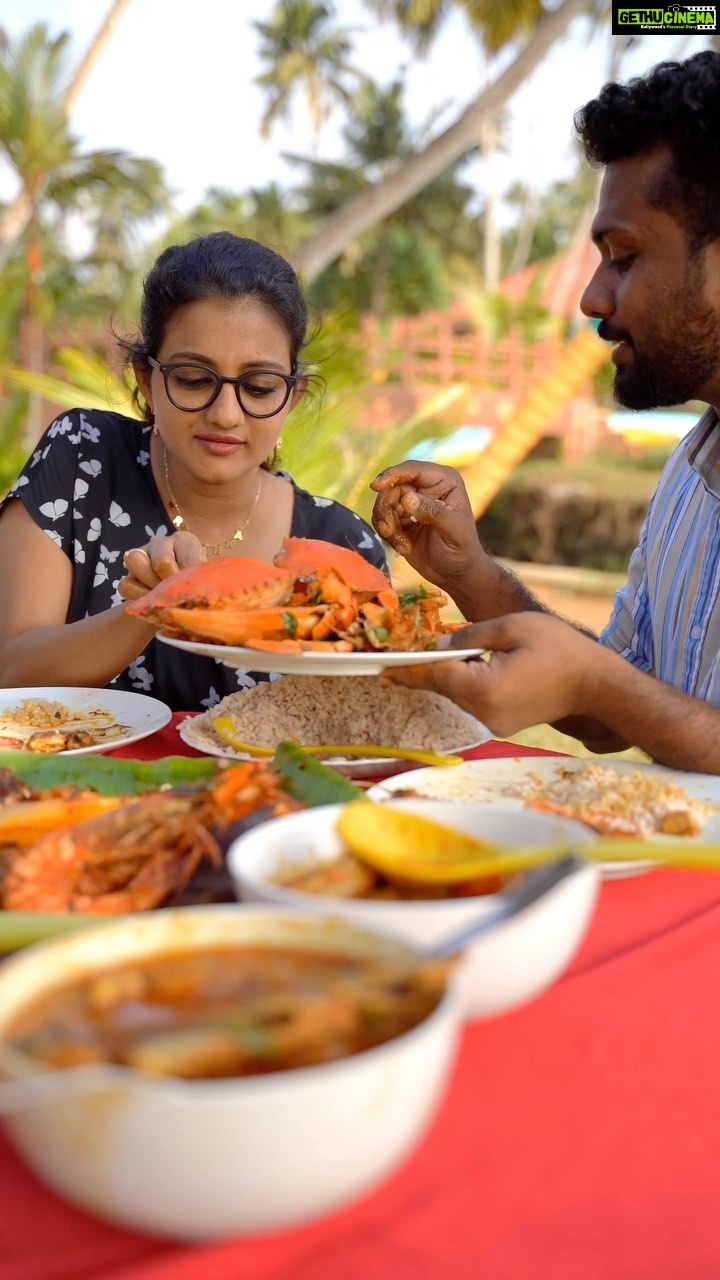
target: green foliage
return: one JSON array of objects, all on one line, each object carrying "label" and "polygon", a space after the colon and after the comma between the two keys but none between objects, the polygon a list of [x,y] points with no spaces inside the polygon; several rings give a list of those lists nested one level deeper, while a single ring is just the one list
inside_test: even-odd
[{"label": "green foliage", "polygon": [[27,407],[27,396],[22,393],[16,396],[4,398],[2,404],[2,415],[0,419],[0,497],[5,494],[23,467],[26,460],[27,450],[21,442]]},{"label": "green foliage", "polygon": [[41,396],[63,408],[73,408],[79,405],[93,409],[109,409],[135,417],[140,416],[131,401],[132,389],[129,381],[119,379],[110,371],[104,361],[96,352],[62,349],[57,356],[58,361],[68,372],[68,381],[52,376],[34,373],[11,366],[0,366],[0,378],[37,396]]},{"label": "green foliage", "polygon": [[260,59],[268,64],[267,68],[257,79],[257,84],[269,91],[269,102],[262,123],[262,133],[268,137],[276,124],[289,117],[296,90],[301,86],[304,90],[313,128],[317,133],[330,114],[334,100],[345,100],[348,96],[348,82],[360,79],[360,73],[351,60],[352,50],[351,29],[335,26],[333,6],[314,0],[280,0],[273,7],[269,20],[251,22],[260,37],[258,52]]},{"label": "green foliage", "polygon": [[[349,306],[356,311],[378,315],[418,313],[447,305],[453,297],[453,285],[458,276],[466,279],[482,256],[482,233],[473,188],[460,180],[463,159],[426,186],[419,195],[405,202],[401,209],[346,246],[340,261],[329,266],[312,284],[315,302],[326,311]],[[397,80],[386,88],[365,83],[348,100],[346,123],[342,131],[346,154],[342,160],[329,162],[292,154],[286,157],[306,174],[296,193],[306,207],[308,222],[316,226],[342,209],[345,204],[381,180],[402,161],[422,149],[422,139],[429,126],[412,130],[404,113],[402,81]]]},{"label": "green foliage", "polygon": [[[453,430],[462,419],[468,388],[464,383],[441,389],[407,420],[393,423],[392,430],[367,425],[367,378],[357,317],[347,314],[328,318],[304,354],[312,389],[288,422],[280,464],[291,472],[299,484],[317,495],[336,499],[368,518],[374,497],[367,485],[382,468],[406,455],[419,440]],[[140,416],[131,401],[132,381],[118,379],[95,352],[63,348],[57,358],[67,374],[67,380],[0,365],[0,378],[27,392],[50,400],[62,409],[81,406]],[[14,479],[24,463],[26,452],[19,443],[22,415],[19,411],[0,436],[0,492]]]},{"label": "green foliage", "polygon": [[15,397],[5,396],[2,400],[2,417],[0,421],[0,495],[4,494],[24,466],[28,453],[25,428],[29,396],[43,397],[61,409],[81,407],[104,410],[108,409],[134,417],[140,416],[132,401],[132,384],[130,379],[120,379],[110,371],[102,357],[95,351],[61,349],[57,355],[58,363],[67,371],[67,380],[14,367],[0,365],[0,379],[19,392]]},{"label": "green foliage", "polygon": [[438,391],[418,411],[405,420],[392,422],[392,427],[368,425],[367,376],[357,318],[347,313],[328,316],[305,354],[316,389],[323,388],[319,398],[310,394],[307,405],[296,410],[286,426],[281,453],[281,465],[290,471],[299,484],[315,494],[340,501],[368,519],[375,496],[367,487],[379,470],[407,455],[414,445],[429,436],[439,436],[454,430],[462,420],[469,387],[462,383]]}]

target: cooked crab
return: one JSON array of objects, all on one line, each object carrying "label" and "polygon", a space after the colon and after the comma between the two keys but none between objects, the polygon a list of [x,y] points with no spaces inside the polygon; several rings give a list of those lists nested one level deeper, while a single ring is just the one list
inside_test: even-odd
[{"label": "cooked crab", "polygon": [[408,649],[427,648],[443,629],[438,612],[445,599],[442,593],[422,588],[400,600],[387,575],[352,550],[313,539],[286,538],[272,565],[236,557],[219,558],[184,570],[167,579],[127,608],[130,614],[149,620],[166,633],[174,636],[259,649],[315,650]]}]

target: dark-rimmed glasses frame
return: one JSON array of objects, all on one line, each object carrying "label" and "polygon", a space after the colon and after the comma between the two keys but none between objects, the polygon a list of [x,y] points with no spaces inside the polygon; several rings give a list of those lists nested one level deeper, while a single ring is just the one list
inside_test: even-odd
[{"label": "dark-rimmed glasses frame", "polygon": [[[225,383],[233,384],[239,405],[245,414],[256,419],[270,418],[282,411],[297,383],[297,375],[286,375],[274,370],[258,369],[239,377],[222,376],[208,366],[190,361],[180,361],[167,364],[162,364],[152,357],[148,357],[148,363],[162,374],[167,397],[174,407],[183,412],[200,412],[210,407],[218,397]],[[168,376],[172,371],[179,368],[200,370],[215,380],[215,388],[204,403],[192,407],[180,404],[174,399],[169,389]],[[275,377],[285,382],[286,392],[281,404],[269,413],[259,413],[247,408],[241,396],[241,390],[245,383],[262,375]]]}]

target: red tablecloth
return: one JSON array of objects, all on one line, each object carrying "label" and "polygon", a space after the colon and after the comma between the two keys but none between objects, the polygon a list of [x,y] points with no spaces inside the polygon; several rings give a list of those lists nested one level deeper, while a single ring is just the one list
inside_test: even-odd
[{"label": "red tablecloth", "polygon": [[[715,1209],[720,1181],[720,1090],[717,1086],[720,1029],[715,992],[720,963],[720,880],[710,874],[658,871],[646,876],[604,884],[593,923],[575,963],[553,989],[520,1010],[467,1028],[451,1089],[429,1135],[395,1178],[356,1205],[309,1227],[273,1236],[188,1247],[118,1231],[61,1202],[38,1183],[0,1137],[1,1280],[359,1280],[629,1280],[717,1280],[720,1275],[720,1217]],[[186,751],[170,729],[120,754],[151,755]],[[474,758],[535,753],[494,742],[468,753]]]}]

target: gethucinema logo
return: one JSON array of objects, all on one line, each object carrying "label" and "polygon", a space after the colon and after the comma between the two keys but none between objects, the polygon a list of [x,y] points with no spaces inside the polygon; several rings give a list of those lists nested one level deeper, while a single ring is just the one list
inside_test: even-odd
[{"label": "gethucinema logo", "polygon": [[680,32],[704,34],[718,32],[717,5],[694,5],[672,4],[665,6],[652,7],[628,6],[613,0],[612,7],[612,35],[639,33],[670,34],[677,36]]}]

